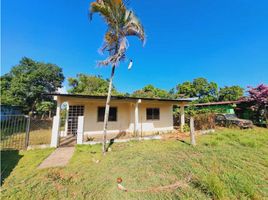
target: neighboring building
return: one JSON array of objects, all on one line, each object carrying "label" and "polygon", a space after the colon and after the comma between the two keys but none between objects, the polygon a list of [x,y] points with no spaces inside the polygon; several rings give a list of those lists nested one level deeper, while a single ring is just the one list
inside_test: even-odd
[{"label": "neighboring building", "polygon": [[235,114],[235,109],[237,104],[239,104],[245,101],[239,100],[237,101],[229,101],[215,102],[201,103],[195,104],[193,105],[199,108],[203,108],[207,107],[205,108],[211,107],[209,108],[219,109],[223,111],[225,113],[231,114]]},{"label": "neighboring building", "polygon": [[[178,105],[181,109],[182,127],[184,124],[184,106],[192,100],[186,99],[179,99],[173,100],[169,99],[147,98],[140,98],[116,96],[112,96],[110,106],[110,110],[107,134],[112,134],[124,132],[125,133],[135,133],[136,136],[142,136],[157,132],[165,132],[173,130],[173,105]],[[53,120],[53,128],[52,133],[51,146],[56,147],[59,145],[59,137],[62,136],[74,135],[74,136],[83,134],[81,136],[77,136],[78,143],[83,143],[83,139],[86,136],[91,136],[103,134],[103,125],[106,96],[79,95],[65,94],[49,94],[54,96],[54,98],[57,102],[57,108],[56,115]],[[59,133],[60,125],[60,112],[62,103],[67,104],[67,114],[65,126],[65,130]]]},{"label": "neighboring building", "polygon": [[208,108],[217,110],[221,110],[222,113],[232,114],[236,114],[237,117],[243,119],[245,119],[253,121],[254,125],[263,126],[265,127],[266,126],[266,122],[265,118],[261,117],[258,112],[256,112],[251,108],[256,104],[252,101],[247,101],[245,98],[240,100],[234,101],[212,102],[208,103],[202,103],[194,104],[196,107],[200,109],[204,108]]},{"label": "neighboring building", "polygon": [[1,106],[0,104],[1,109],[0,110],[0,115],[1,115],[0,119],[1,121],[6,119],[8,117],[6,116],[14,115],[18,115],[22,114],[22,108],[19,106],[2,105]]}]

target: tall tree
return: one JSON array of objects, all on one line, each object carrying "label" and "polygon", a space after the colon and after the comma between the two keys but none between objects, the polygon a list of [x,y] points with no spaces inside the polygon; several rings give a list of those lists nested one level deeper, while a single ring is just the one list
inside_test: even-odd
[{"label": "tall tree", "polygon": [[21,59],[18,65],[14,66],[8,74],[1,76],[1,102],[2,104],[22,106],[25,112],[33,111],[36,109],[36,105],[43,100],[51,100],[51,97],[45,97],[41,94],[56,92],[57,88],[61,87],[64,77],[61,69],[57,65],[48,63],[38,62],[26,57]]},{"label": "tall tree", "polygon": [[239,99],[244,96],[243,95],[244,89],[239,86],[233,86],[229,87],[225,86],[226,87],[220,88],[219,93],[219,101],[234,101]]},{"label": "tall tree", "polygon": [[197,78],[193,80],[193,86],[195,89],[195,93],[199,100],[199,102],[203,102],[201,103],[216,101],[217,99],[218,91],[218,87],[216,83],[214,82],[208,82],[207,79],[203,78]]},{"label": "tall tree", "polygon": [[99,62],[99,65],[111,65],[112,67],[111,74],[109,82],[109,86],[106,103],[105,110],[104,122],[103,133],[103,154],[107,153],[106,152],[106,140],[108,119],[109,113],[112,85],[114,75],[116,66],[118,66],[121,61],[126,58],[126,52],[128,45],[127,36],[137,36],[141,41],[145,42],[145,35],[143,27],[138,19],[132,10],[127,9],[124,1],[120,0],[97,0],[90,4],[90,19],[94,13],[99,13],[103,18],[108,27],[104,39],[104,44],[101,50],[102,52],[107,51],[109,55],[107,59]]},{"label": "tall tree", "polygon": [[148,85],[143,88],[139,90],[133,92],[132,96],[134,97],[138,97],[153,98],[172,98],[172,94],[169,93],[165,90],[157,88],[152,85]]},{"label": "tall tree", "polygon": [[[106,80],[104,79],[100,76],[94,76],[82,74],[78,74],[76,78],[68,78],[68,83],[70,87],[70,88],[68,91],[69,93],[74,94],[79,94],[98,95],[106,95],[108,91],[109,87],[109,80]],[[112,94],[117,95],[119,94],[119,91],[118,93],[113,85],[112,88]]]},{"label": "tall tree", "polygon": [[184,82],[182,84],[178,84],[176,88],[177,89],[177,93],[179,96],[188,97],[186,98],[196,97],[195,90],[192,82],[188,81]]},{"label": "tall tree", "polygon": [[48,114],[48,118],[51,119],[51,113],[52,109],[55,109],[56,105],[54,102],[50,101],[41,101],[43,102],[38,102],[36,105],[36,111],[41,114],[42,117],[40,118],[43,119],[46,114]]},{"label": "tall tree", "polygon": [[210,102],[215,101],[217,100],[218,92],[218,87],[216,83],[214,82],[208,82],[207,79],[203,78],[197,78],[190,82],[188,81],[181,84],[177,85],[177,94],[178,96],[191,97],[196,97],[199,99],[196,101],[201,102]]}]

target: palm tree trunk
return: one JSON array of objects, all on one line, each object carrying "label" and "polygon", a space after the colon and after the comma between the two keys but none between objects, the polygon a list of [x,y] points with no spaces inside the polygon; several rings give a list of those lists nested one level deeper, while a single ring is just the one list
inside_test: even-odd
[{"label": "palm tree trunk", "polygon": [[105,109],[104,121],[103,134],[103,153],[105,156],[106,152],[106,143],[107,133],[107,129],[109,114],[110,102],[112,89],[112,85],[115,69],[115,65],[113,65],[112,68],[112,70],[109,83],[109,87],[107,97]]}]

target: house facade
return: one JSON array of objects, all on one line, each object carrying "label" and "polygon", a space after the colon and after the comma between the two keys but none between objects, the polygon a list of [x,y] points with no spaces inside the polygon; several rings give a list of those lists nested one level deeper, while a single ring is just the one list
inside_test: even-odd
[{"label": "house facade", "polygon": [[[112,96],[110,106],[109,118],[107,134],[122,134],[120,133],[131,134],[140,137],[152,134],[153,133],[163,133],[172,131],[174,129],[173,124],[173,106],[175,105],[180,106],[181,110],[182,126],[184,125],[184,106],[191,100],[183,99],[176,99],[176,100],[152,98],[139,98],[116,96]],[[53,147],[59,146],[59,138],[71,135],[77,137],[77,144],[83,144],[85,136],[89,137],[103,134],[104,116],[106,96],[79,95],[65,94],[53,94],[54,98],[57,102],[57,110],[56,115],[53,119],[53,123],[51,145]],[[64,129],[60,126],[60,111],[63,104],[66,105],[66,121]]]}]

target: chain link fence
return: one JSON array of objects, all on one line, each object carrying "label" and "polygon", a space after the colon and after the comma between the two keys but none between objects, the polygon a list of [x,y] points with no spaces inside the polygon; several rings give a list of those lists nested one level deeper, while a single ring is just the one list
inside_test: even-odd
[{"label": "chain link fence", "polygon": [[52,119],[45,119],[31,118],[30,128],[29,139],[29,144],[30,146],[39,145],[46,145],[50,144],[51,140],[52,124]]}]

